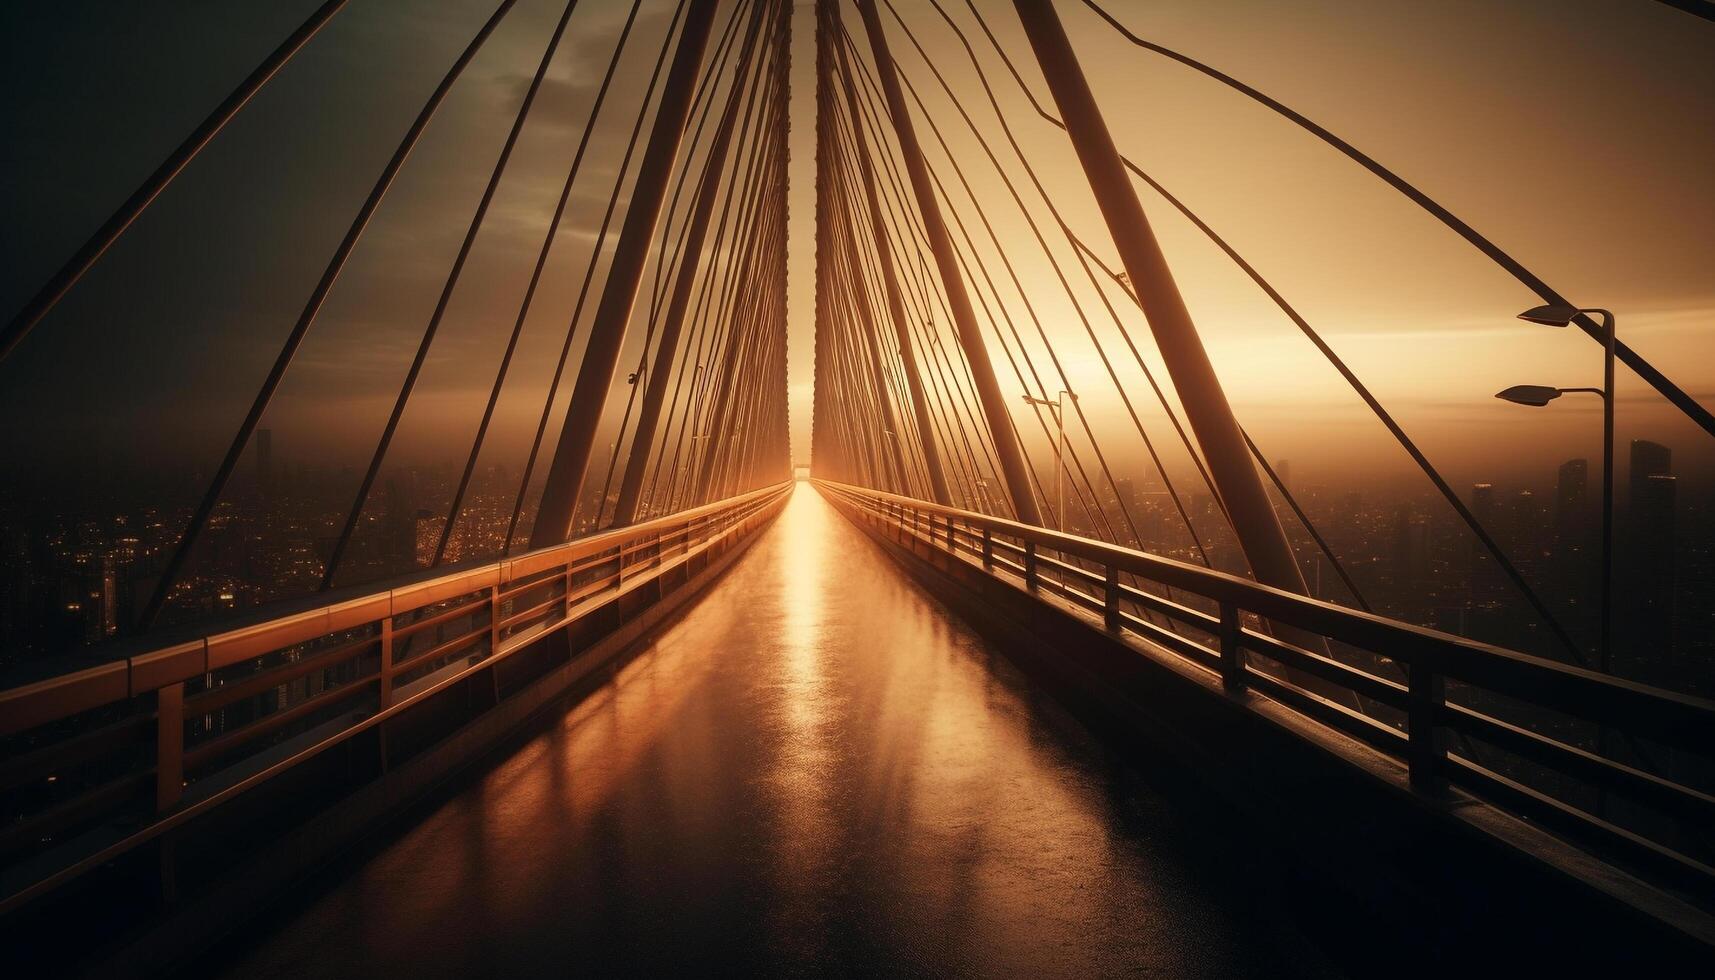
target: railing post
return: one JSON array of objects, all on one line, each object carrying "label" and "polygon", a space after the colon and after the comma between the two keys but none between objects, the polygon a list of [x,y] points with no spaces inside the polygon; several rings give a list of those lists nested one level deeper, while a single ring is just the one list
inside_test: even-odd
[{"label": "railing post", "polygon": [[1223,601],[1220,606],[1220,624],[1219,628],[1220,662],[1223,687],[1230,693],[1242,692],[1246,689],[1244,652],[1242,646],[1242,626],[1240,609],[1232,603]]},{"label": "railing post", "polygon": [[986,526],[982,529],[982,561],[985,571],[992,572],[994,563],[993,552],[993,542],[991,529]]},{"label": "railing post", "polygon": [[380,648],[378,673],[379,679],[378,710],[384,710],[392,704],[394,675],[393,636],[393,618],[390,608],[388,614],[384,615],[380,622]]},{"label": "railing post", "polygon": [[1437,716],[1445,698],[1445,679],[1421,660],[1409,664],[1408,685],[1408,762],[1410,783],[1421,792],[1439,793],[1443,786],[1441,771],[1444,751],[1437,724]]},{"label": "railing post", "polygon": [[182,796],[184,781],[183,758],[184,734],[184,683],[180,681],[159,689],[157,695],[156,802],[156,813],[164,813],[176,806]]},{"label": "railing post", "polygon": [[[377,712],[385,711],[393,703],[394,665],[393,615],[390,602],[389,607],[380,622],[378,679]],[[379,768],[384,774],[389,768],[389,761],[387,741],[387,723],[383,720],[375,727]]]},{"label": "railing post", "polygon": [[1036,591],[1038,584],[1037,551],[1035,542],[1027,539],[1024,543],[1024,576],[1025,586],[1028,591]]},{"label": "railing post", "polygon": [[1104,586],[1104,624],[1109,631],[1119,631],[1121,624],[1119,605],[1120,592],[1119,583],[1119,568],[1111,564],[1106,567]]},{"label": "railing post", "polygon": [[498,663],[494,662],[500,655],[500,628],[502,603],[501,599],[502,583],[498,579],[496,583],[490,590],[490,618],[489,635],[490,641],[489,658],[491,662],[487,669],[490,678],[493,703],[497,705],[501,701],[498,674]]}]

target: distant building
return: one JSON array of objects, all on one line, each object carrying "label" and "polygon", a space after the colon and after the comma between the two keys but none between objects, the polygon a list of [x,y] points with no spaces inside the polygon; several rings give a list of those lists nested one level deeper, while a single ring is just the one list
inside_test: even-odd
[{"label": "distant building", "polygon": [[1587,518],[1588,496],[1588,461],[1581,458],[1569,460],[1559,467],[1556,486],[1554,521],[1557,546],[1566,549],[1583,549],[1589,526]]},{"label": "distant building", "polygon": [[1118,501],[1127,512],[1135,515],[1139,506],[1139,501],[1134,483],[1130,478],[1122,478],[1115,481],[1116,494]]},{"label": "distant building", "polygon": [[1471,511],[1479,523],[1488,528],[1495,517],[1494,500],[1494,486],[1490,483],[1478,483],[1473,485],[1471,497]]},{"label": "distant building", "polygon": [[408,471],[389,480],[386,489],[386,505],[380,521],[382,569],[395,574],[418,567],[418,509],[416,505],[416,481],[413,474]]},{"label": "distant building", "polygon": [[1677,587],[1676,529],[1677,521],[1677,482],[1673,475],[1657,474],[1646,477],[1631,504],[1639,548],[1633,581],[1637,589],[1635,630],[1639,638],[1638,652],[1649,667],[1660,667],[1672,656],[1674,642],[1675,594]]},{"label": "distant building", "polygon": [[1402,585],[1414,585],[1424,582],[1429,576],[1429,558],[1428,527],[1426,521],[1414,514],[1409,504],[1401,504],[1396,509],[1392,532],[1393,544],[1392,564],[1396,582]]},{"label": "distant building", "polygon": [[1628,504],[1634,508],[1646,488],[1646,482],[1651,476],[1672,475],[1672,452],[1668,447],[1648,440],[1636,439],[1630,445],[1629,491]]},{"label": "distant building", "polygon": [[1528,553],[1540,554],[1546,526],[1547,513],[1544,504],[1534,491],[1526,489],[1517,492],[1513,499],[1510,518],[1505,529],[1509,546]]},{"label": "distant building", "polygon": [[[420,508],[416,513],[414,558],[417,565],[427,567],[433,565],[435,555],[445,521],[445,516]],[[457,544],[449,541],[447,560],[456,562],[460,556]]]},{"label": "distant building", "polygon": [[1671,471],[1671,449],[1647,440],[1633,440],[1630,447],[1629,494],[1617,575],[1623,613],[1620,648],[1627,651],[1626,662],[1615,666],[1625,675],[1659,683],[1667,680],[1662,671],[1671,670],[1674,641],[1674,595],[1677,585],[1677,483]]},{"label": "distant building", "polygon": [[[1469,544],[1469,585],[1473,604],[1493,603],[1508,588],[1498,564],[1481,541],[1472,535]],[[1492,483],[1473,484],[1470,502],[1470,510],[1477,524],[1493,538],[1501,539],[1500,517],[1495,500],[1495,489]],[[1469,625],[1489,617],[1470,614],[1465,618]]]}]

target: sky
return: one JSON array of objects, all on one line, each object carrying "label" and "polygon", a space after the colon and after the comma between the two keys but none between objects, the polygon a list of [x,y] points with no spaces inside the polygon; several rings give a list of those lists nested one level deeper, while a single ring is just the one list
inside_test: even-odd
[{"label": "sky", "polygon": [[[1642,0],[1471,2],[1109,2],[1109,9],[1135,32],[1227,71],[1326,125],[1442,202],[1578,303],[1615,309],[1623,337],[1707,405],[1715,405],[1715,125],[1715,24]],[[355,0],[193,165],[10,361],[0,366],[0,410],[12,421],[0,451],[46,471],[93,456],[110,466],[206,471],[214,462],[368,185],[441,71],[493,6],[491,0]],[[1514,321],[1536,298],[1403,198],[1289,123],[1185,68],[1131,45],[1076,0],[1057,5],[1120,149],[1224,234],[1331,342],[1460,484],[1493,477],[1542,480],[1566,457],[1598,454],[1595,400],[1528,411],[1492,399],[1509,383],[1596,384],[1601,352],[1583,335]],[[0,169],[0,309],[15,310],[152,167],[316,3],[66,3],[0,10]],[[354,464],[372,445],[560,2],[522,0],[449,98],[355,255],[266,420],[282,456]],[[401,463],[461,457],[589,102],[629,3],[582,0],[431,357],[394,451]],[[1406,477],[1408,463],[1288,321],[1182,218],[1143,187],[1138,190],[1238,415],[1268,453],[1327,483]],[[1000,236],[1093,423],[1124,459],[1140,459],[1116,391],[1017,208],[900,26],[908,23],[1017,181],[1024,179],[956,38],[927,0],[896,0],[882,14],[896,58],[928,111],[918,122],[932,168],[950,180],[957,159]],[[604,202],[672,10],[666,0],[646,0],[561,237],[499,412],[492,461],[517,465]],[[807,458],[813,370],[813,44],[809,4],[795,21],[790,326],[795,457]],[[1117,262],[1065,136],[1037,119],[980,33],[966,0],[940,0],[971,39],[1006,116],[1067,220],[1105,261]],[[1621,435],[1669,442],[1685,474],[1706,471],[1715,451],[1641,383],[1621,372]],[[1009,2],[974,2],[1039,98],[1047,95]],[[1128,310],[1126,322],[1154,367],[1145,324]],[[948,212],[974,216],[972,203],[951,190]],[[1140,375],[1122,370],[1120,390],[1145,391]],[[1139,407],[1154,433],[1165,425],[1159,408]],[[946,133],[950,155],[937,146],[926,119]]]},{"label": "sky", "polygon": [[[1226,71],[1326,126],[1428,192],[1577,303],[1616,310],[1622,337],[1704,402],[1715,406],[1715,182],[1715,58],[1715,25],[1656,3],[1303,3],[1108,4],[1133,31]],[[1600,348],[1582,334],[1524,324],[1513,316],[1540,300],[1403,197],[1297,127],[1213,81],[1129,43],[1074,0],[1056,4],[1119,148],[1225,236],[1335,347],[1457,483],[1494,477],[1547,479],[1565,457],[1599,454],[1599,402],[1568,399],[1537,412],[1492,399],[1496,390],[1520,382],[1574,386],[1600,383]],[[1266,451],[1337,483],[1410,472],[1408,462],[1293,325],[1185,219],[1143,187],[1139,194],[1238,416]],[[1052,303],[1051,270],[1016,244],[1029,236],[1016,207],[917,52],[884,11],[896,60],[941,129],[1016,261],[1087,412],[1119,430],[1120,408],[1091,345],[1077,343],[1072,308]],[[1119,266],[1066,138],[1035,117],[982,37],[964,0],[942,4],[970,38],[1019,140],[1068,221],[1114,268]],[[928,2],[894,3],[1018,183],[1019,173],[956,36]],[[1682,470],[1709,463],[1710,443],[1624,370],[1619,382],[1620,438],[1653,437],[1680,449]],[[976,5],[1039,98],[1048,96],[1009,3]],[[931,166],[946,174],[952,163],[925,134]],[[1026,202],[1044,225],[1046,212],[1025,189]],[[1144,387],[1122,371],[1124,387]]]}]

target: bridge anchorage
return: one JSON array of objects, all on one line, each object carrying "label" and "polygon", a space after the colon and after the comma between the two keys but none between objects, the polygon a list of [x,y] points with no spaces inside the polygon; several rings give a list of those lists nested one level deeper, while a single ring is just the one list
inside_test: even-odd
[{"label": "bridge anchorage", "polygon": [[[8,200],[17,234],[0,336],[0,702],[0,948],[16,974],[1115,975],[1663,975],[1715,967],[1715,418],[1708,407],[1710,188],[1682,176],[1715,167],[1715,14],[1698,2],[1616,5],[1575,20],[1553,5],[1402,12],[1373,4],[1233,12],[1194,3],[1139,10],[1098,0],[506,0],[164,8],[117,31],[68,10],[10,11]],[[1600,90],[1567,64],[1605,64]]]}]

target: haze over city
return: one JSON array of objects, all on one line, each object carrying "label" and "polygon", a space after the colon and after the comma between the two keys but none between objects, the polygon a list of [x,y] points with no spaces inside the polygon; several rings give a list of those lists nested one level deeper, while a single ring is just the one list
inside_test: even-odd
[{"label": "haze over city", "polygon": [[[42,942],[88,897],[92,967],[146,948],[146,971],[292,972],[334,922],[369,915],[391,940],[318,949],[331,973],[422,968],[421,922],[362,902],[402,882],[461,914],[472,892],[415,877],[441,851],[516,883],[519,859],[468,853],[467,808],[507,810],[499,836],[535,847],[555,902],[508,888],[508,919],[450,939],[445,968],[534,973],[576,944],[611,971],[684,972],[683,950],[710,949],[715,972],[1260,975],[1274,962],[1307,976],[1364,975],[1380,951],[1333,937],[1328,922],[1408,921],[1432,975],[1499,941],[1521,944],[1482,965],[1616,968],[1639,943],[1604,938],[1606,899],[1629,905],[1663,967],[1715,951],[1715,758],[1715,180],[1715,9],[1706,0],[1171,2],[1072,0],[318,0],[226,5],[69,0],[0,9],[0,935]],[[1294,848],[1207,858],[1277,813]],[[619,923],[617,943],[549,926],[559,907]],[[1311,869],[1324,811],[1354,871]],[[216,869],[177,850],[203,834],[240,860]],[[241,892],[291,911],[186,911]],[[1316,906],[1343,909],[1317,924],[1252,905]],[[1472,889],[1524,914],[1504,925],[1471,904]],[[1043,805],[1021,810],[978,791],[999,784]],[[1139,906],[1182,910],[1147,929],[1130,920]],[[938,845],[949,827],[972,829],[971,853]],[[1176,938],[1205,921],[1214,940],[1191,952]],[[305,887],[292,847],[327,880]]]}]

